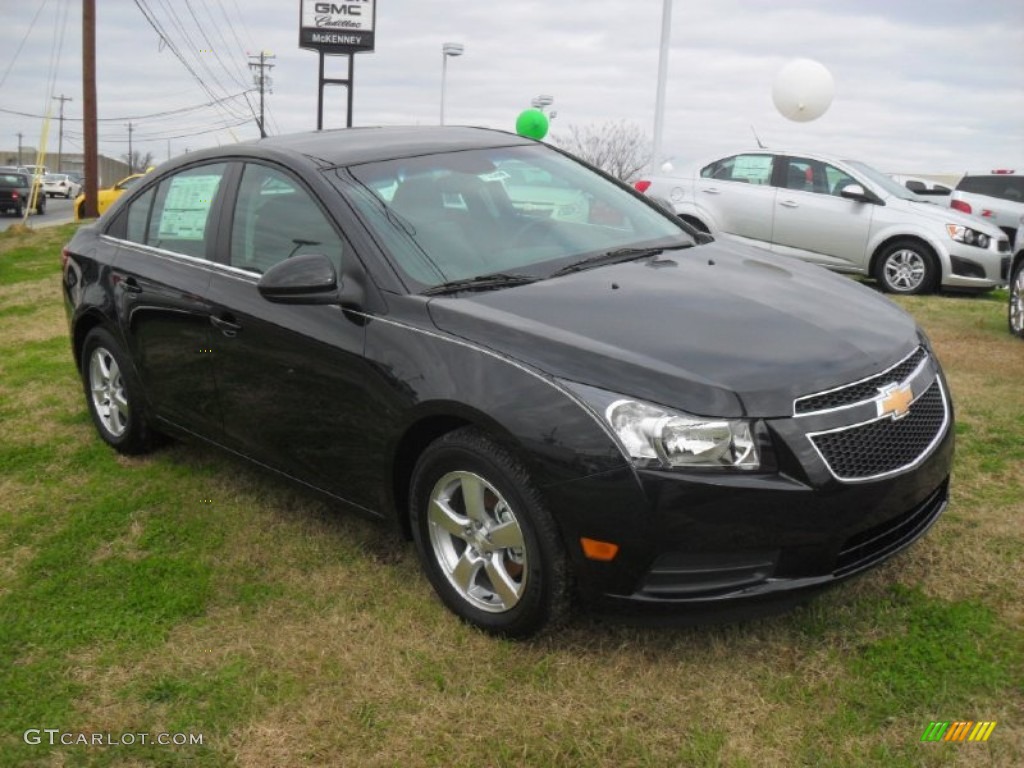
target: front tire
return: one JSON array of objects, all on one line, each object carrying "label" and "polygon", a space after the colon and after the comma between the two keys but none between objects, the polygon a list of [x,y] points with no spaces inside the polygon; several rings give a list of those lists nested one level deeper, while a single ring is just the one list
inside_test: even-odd
[{"label": "front tire", "polygon": [[141,388],[126,357],[112,334],[102,328],[95,328],[87,335],[82,348],[82,379],[88,407],[95,426],[102,439],[120,453],[130,455],[145,453],[151,449],[154,442],[153,435],[145,420]]},{"label": "front tire", "polygon": [[411,483],[411,522],[415,543],[426,575],[445,605],[463,620],[491,634],[522,639],[561,622],[569,612],[570,582],[568,561],[555,524],[523,464],[505,448],[476,428],[468,427],[444,435],[429,446],[416,464]]},{"label": "front tire", "polygon": [[1010,291],[1008,311],[1008,325],[1010,333],[1024,340],[1024,258],[1020,258],[1011,276],[1009,287]]},{"label": "front tire", "polygon": [[876,276],[885,291],[892,293],[906,295],[914,295],[932,292],[939,286],[939,266],[934,254],[928,246],[916,240],[899,240],[887,246],[880,256],[876,269]]}]

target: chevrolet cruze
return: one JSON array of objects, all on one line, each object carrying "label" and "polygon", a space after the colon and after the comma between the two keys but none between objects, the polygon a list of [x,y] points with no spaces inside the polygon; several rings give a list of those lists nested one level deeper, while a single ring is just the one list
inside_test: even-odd
[{"label": "chevrolet cruze", "polygon": [[[560,622],[575,602],[603,611],[644,611],[690,618],[777,609],[877,564],[921,537],[946,507],[953,447],[952,408],[943,374],[926,338],[907,314],[867,288],[824,270],[700,234],[640,194],[551,147],[507,133],[473,128],[367,128],[289,136],[189,154],[144,177],[94,223],[79,230],[63,252],[63,294],[86,401],[101,439],[125,454],[149,450],[158,433],[210,442],[375,517],[389,520],[414,541],[426,575],[442,601],[461,618],[489,632],[520,638]],[[556,216],[557,206],[526,205],[505,186],[522,173],[575,204],[573,216]]]}]

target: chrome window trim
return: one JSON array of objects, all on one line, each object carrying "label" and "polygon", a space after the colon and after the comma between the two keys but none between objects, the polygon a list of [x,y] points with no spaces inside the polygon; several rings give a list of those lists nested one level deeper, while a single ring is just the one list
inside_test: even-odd
[{"label": "chrome window trim", "polygon": [[186,264],[202,268],[207,271],[223,272],[229,276],[239,278],[243,278],[248,282],[255,283],[260,278],[259,274],[199,257],[195,257],[124,239],[118,238],[105,234],[100,234],[100,239],[108,241],[118,245],[134,248],[158,257],[181,261]]},{"label": "chrome window trim", "polygon": [[[806,437],[820,459],[833,478],[844,483],[859,483],[872,481],[898,474],[917,467],[930,455],[938,444],[945,436],[949,428],[950,420],[950,412],[948,396],[940,376],[936,376],[932,385],[938,385],[943,406],[943,421],[934,438],[915,460],[898,468],[881,473],[860,478],[845,478],[837,475],[812,438],[822,435],[833,434],[847,431],[886,419],[893,418],[888,414],[854,424],[817,432],[806,433]],[[915,397],[911,404],[910,408],[925,394],[931,389],[931,385]]]}]

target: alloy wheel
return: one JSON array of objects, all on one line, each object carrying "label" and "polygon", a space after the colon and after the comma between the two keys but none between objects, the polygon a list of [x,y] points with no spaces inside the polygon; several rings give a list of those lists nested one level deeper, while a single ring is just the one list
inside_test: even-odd
[{"label": "alloy wheel", "polygon": [[1020,336],[1024,336],[1024,264],[1017,269],[1010,286],[1009,315],[1009,320],[1010,330],[1014,333]]},{"label": "alloy wheel", "polygon": [[98,345],[92,352],[89,363],[89,381],[92,400],[95,411],[104,429],[113,437],[117,438],[124,434],[129,425],[130,409],[120,368],[116,360],[108,350]]},{"label": "alloy wheel", "polygon": [[927,274],[927,266],[921,254],[916,251],[904,248],[895,251],[888,256],[883,267],[886,282],[895,292],[913,292],[920,288]]},{"label": "alloy wheel", "polygon": [[527,571],[527,558],[523,532],[513,510],[496,488],[479,475],[463,471],[448,472],[436,482],[430,495],[427,515],[430,544],[437,564],[460,597],[478,609],[491,613],[502,613],[510,610],[518,604],[526,589]]}]

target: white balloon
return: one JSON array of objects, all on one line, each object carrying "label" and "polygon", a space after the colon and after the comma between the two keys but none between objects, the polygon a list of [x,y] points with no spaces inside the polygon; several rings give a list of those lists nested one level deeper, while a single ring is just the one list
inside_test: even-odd
[{"label": "white balloon", "polygon": [[773,102],[780,113],[788,119],[799,122],[806,122],[818,118],[828,110],[834,95],[834,80],[826,67],[818,62],[810,59],[797,59],[788,63],[779,71],[774,83],[772,93]]}]

